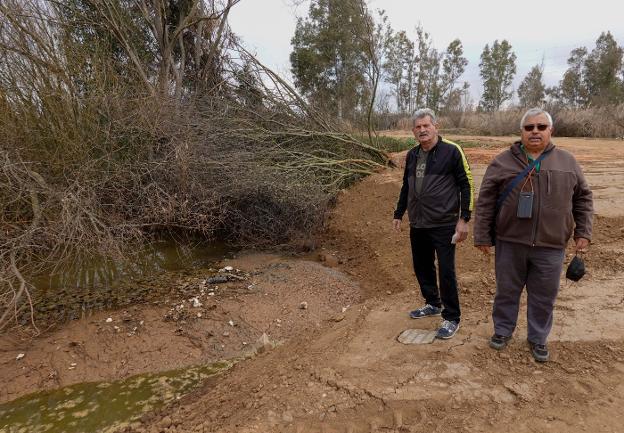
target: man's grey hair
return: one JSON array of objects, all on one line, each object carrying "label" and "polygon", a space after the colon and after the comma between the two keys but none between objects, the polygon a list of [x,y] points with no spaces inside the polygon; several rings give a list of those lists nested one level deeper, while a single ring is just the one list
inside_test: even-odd
[{"label": "man's grey hair", "polygon": [[532,117],[537,116],[542,114],[546,115],[547,118],[550,126],[552,127],[553,123],[551,115],[546,111],[540,108],[531,108],[524,114],[520,122],[520,128],[522,129],[525,123],[525,121],[528,117]]},{"label": "man's grey hair", "polygon": [[412,123],[414,127],[416,121],[423,118],[428,116],[431,118],[431,122],[435,124],[437,123],[437,119],[436,115],[434,111],[428,108],[423,108],[416,111],[415,111],[412,117]]}]

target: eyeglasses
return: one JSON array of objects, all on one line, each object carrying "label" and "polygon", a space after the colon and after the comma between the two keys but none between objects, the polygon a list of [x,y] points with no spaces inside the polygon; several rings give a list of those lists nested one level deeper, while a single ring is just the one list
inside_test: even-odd
[{"label": "eyeglasses", "polygon": [[543,124],[526,124],[528,125],[524,125],[523,128],[526,132],[530,132],[534,130],[534,129],[536,126],[539,131],[544,131],[551,125]]}]

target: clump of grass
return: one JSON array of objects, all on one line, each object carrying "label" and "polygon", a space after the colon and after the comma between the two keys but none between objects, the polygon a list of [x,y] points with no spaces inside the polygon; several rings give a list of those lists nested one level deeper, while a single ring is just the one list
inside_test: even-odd
[{"label": "clump of grass", "polygon": [[410,149],[416,144],[414,137],[403,137],[399,138],[395,137],[380,135],[382,136],[377,137],[377,144],[380,149],[386,152],[398,152]]}]

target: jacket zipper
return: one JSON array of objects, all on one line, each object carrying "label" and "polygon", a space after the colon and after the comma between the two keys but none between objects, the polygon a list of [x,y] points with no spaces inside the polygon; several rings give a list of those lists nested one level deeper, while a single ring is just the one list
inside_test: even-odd
[{"label": "jacket zipper", "polygon": [[537,187],[534,191],[538,191],[538,195],[534,192],[533,196],[535,201],[534,205],[535,205],[537,210],[536,213],[536,217],[533,222],[532,235],[532,245],[534,248],[536,240],[536,235],[538,223],[540,216],[540,208],[539,204],[540,196],[539,192],[540,190],[540,178],[539,173],[537,173],[536,180]]}]

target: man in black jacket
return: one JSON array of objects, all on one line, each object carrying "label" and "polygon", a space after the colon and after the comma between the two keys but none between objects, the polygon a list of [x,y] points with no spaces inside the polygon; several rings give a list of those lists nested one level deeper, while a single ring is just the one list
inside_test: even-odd
[{"label": "man in black jacket", "polygon": [[[436,338],[447,339],[453,337],[459,328],[460,318],[460,309],[455,270],[455,244],[467,238],[469,221],[473,207],[474,187],[472,175],[465,155],[460,145],[438,136],[436,114],[431,109],[420,109],[413,115],[413,132],[419,143],[407,153],[402,186],[393,221],[394,230],[400,231],[402,217],[407,209],[410,225],[410,238],[414,270],[425,302],[424,306],[409,313],[415,319],[442,314],[443,321],[436,334]],[[436,255],[438,260],[439,286],[434,263]]]}]

